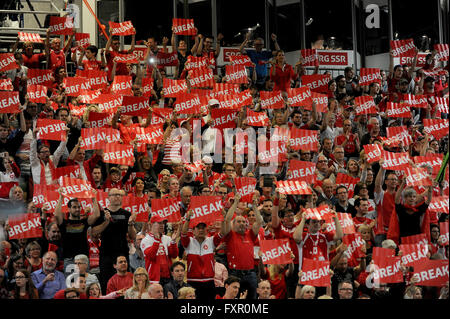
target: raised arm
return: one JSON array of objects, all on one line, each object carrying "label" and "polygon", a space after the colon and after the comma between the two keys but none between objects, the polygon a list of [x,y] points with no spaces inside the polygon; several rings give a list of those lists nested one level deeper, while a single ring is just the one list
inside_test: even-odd
[{"label": "raised arm", "polygon": [[227,235],[231,230],[231,221],[233,217],[238,204],[241,197],[239,193],[235,192],[235,196],[233,204],[231,206],[228,210],[224,220],[224,223],[222,223],[221,231],[220,231],[223,237]]},{"label": "raised arm", "polygon": [[378,172],[375,180],[375,184],[374,193],[376,193],[380,194],[382,191],[382,186],[385,175],[385,171],[383,167],[382,168],[383,160],[380,160],[379,162],[380,168]]},{"label": "raised arm", "polygon": [[279,45],[277,41],[277,35],[276,35],[272,33],[271,36],[272,41],[274,42],[274,46],[276,51],[280,51],[281,50]]},{"label": "raised arm", "polygon": [[198,45],[199,47],[200,38],[198,34],[195,38],[195,41],[193,47],[191,49],[191,54],[195,56],[197,55]]},{"label": "raised arm", "polygon": [[71,47],[72,45],[73,38],[75,34],[75,29],[74,27],[72,34],[70,34],[70,35],[63,50],[64,54],[66,54]]},{"label": "raised arm", "polygon": [[130,49],[128,51],[129,54],[133,52],[135,49],[135,34],[132,34],[132,37]]},{"label": "raised arm", "polygon": [[263,223],[263,219],[258,208],[258,203],[256,197],[254,197],[253,200],[253,207],[252,207],[254,211],[256,216],[256,220],[252,226],[252,230],[256,237],[257,235],[258,237],[259,231]]},{"label": "raised arm", "polygon": [[301,216],[301,220],[299,224],[295,229],[294,233],[293,234],[293,239],[294,239],[296,243],[298,243],[302,242],[303,238],[303,230],[305,225],[306,219],[306,214],[304,211]]},{"label": "raised arm", "polygon": [[406,184],[406,182],[405,178],[403,178],[401,183],[395,195],[395,204],[400,204],[401,202],[401,196]]},{"label": "raised arm", "polygon": [[337,216],[337,212],[334,212],[333,220],[334,220],[336,231],[335,235],[333,239],[334,241],[341,240],[343,237],[343,231],[341,225]]},{"label": "raised arm", "polygon": [[54,214],[56,221],[58,225],[61,225],[64,219],[62,212],[62,205],[63,197],[62,192],[60,187],[58,190],[59,196],[55,209]]},{"label": "raised arm", "polygon": [[249,40],[250,34],[250,33],[249,31],[246,35],[245,39],[244,40],[241,44],[239,48],[239,52],[244,55],[245,47],[247,44]]},{"label": "raised arm", "polygon": [[97,220],[100,216],[100,210],[99,205],[97,199],[97,190],[93,188],[92,192],[94,196],[92,197],[93,205],[92,214],[89,216],[87,220],[88,224],[92,226]]}]

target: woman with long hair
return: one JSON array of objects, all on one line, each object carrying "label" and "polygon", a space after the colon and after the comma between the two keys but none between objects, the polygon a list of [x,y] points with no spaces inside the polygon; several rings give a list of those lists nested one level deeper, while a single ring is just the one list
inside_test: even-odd
[{"label": "woman with long hair", "polygon": [[86,295],[88,299],[115,299],[121,296],[123,296],[125,289],[118,290],[111,293],[107,295],[101,295],[101,290],[99,284],[100,283],[94,282],[86,286]]},{"label": "woman with long hair", "polygon": [[148,196],[144,193],[146,186],[144,179],[141,177],[136,177],[133,181],[131,187],[132,185],[132,193],[137,197],[144,197]]},{"label": "woman with long hair", "polygon": [[167,194],[169,191],[169,187],[170,171],[167,169],[163,169],[159,174],[158,180],[157,187],[160,191],[163,194]]},{"label": "woman with long hair", "polygon": [[270,72],[270,77],[275,83],[273,90],[276,91],[278,90],[286,92],[291,86],[291,81],[298,79],[298,71],[295,73],[293,67],[286,62],[285,55],[284,51],[278,50],[276,54],[273,62],[271,62],[272,66]]},{"label": "woman with long hair", "polygon": [[150,299],[149,290],[150,284],[149,280],[149,276],[146,270],[142,267],[138,267],[134,273],[133,282],[133,286],[126,291],[124,295],[125,299]]},{"label": "woman with long hair", "polygon": [[31,280],[30,273],[25,269],[19,269],[15,274],[14,278],[15,280],[14,286],[10,294],[11,299],[39,299],[39,295],[37,290],[34,285],[33,281]]}]

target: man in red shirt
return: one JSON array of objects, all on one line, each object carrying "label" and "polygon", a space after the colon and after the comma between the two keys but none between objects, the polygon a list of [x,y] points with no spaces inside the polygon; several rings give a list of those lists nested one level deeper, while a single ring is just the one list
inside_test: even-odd
[{"label": "man in red shirt", "polygon": [[360,144],[358,134],[352,132],[352,121],[348,119],[344,121],[343,126],[343,133],[335,138],[335,146],[342,146],[344,149],[346,159],[352,157],[357,157],[360,150]]},{"label": "man in red shirt", "polygon": [[108,280],[106,294],[109,294],[116,291],[123,289],[127,289],[133,286],[133,274],[127,271],[128,267],[128,263],[125,256],[118,256],[116,260],[114,267],[116,269],[117,273]]},{"label": "man in red shirt", "polygon": [[[263,219],[257,207],[253,207],[256,216],[256,220],[252,225],[251,229],[247,229],[247,219],[243,216],[236,216],[234,219],[232,225],[232,219],[235,211],[231,209],[228,211],[221,231],[224,237],[224,241],[226,244],[226,249],[229,272],[230,275],[240,278],[243,289],[248,291],[248,299],[256,299],[257,278],[254,263],[254,248]],[[234,207],[240,199],[240,197],[235,189]]]},{"label": "man in red shirt", "polygon": [[[110,36],[104,50],[105,51],[105,55],[107,66],[108,71],[107,72],[109,82],[113,80],[111,77],[114,63],[114,59],[117,55],[122,54],[130,54],[134,51],[135,47],[135,36],[133,33],[132,37],[131,46],[129,50],[119,51],[120,45],[120,41],[118,36]],[[129,71],[128,71],[126,63],[117,63],[115,73],[115,75],[129,75]],[[111,29],[110,32],[111,35]]]},{"label": "man in red shirt", "polygon": [[48,58],[47,61],[48,69],[55,71],[59,67],[65,67],[65,63],[66,55],[71,46],[73,38],[75,33],[75,29],[74,29],[63,49],[61,51],[61,41],[59,37],[53,39],[50,43],[50,29],[47,29],[47,35],[45,45],[45,53]]},{"label": "man in red shirt", "polygon": [[375,221],[371,219],[366,217],[366,215],[368,212],[369,204],[367,199],[359,198],[358,197],[355,201],[354,206],[356,210],[356,216],[352,218],[355,226],[355,229],[358,229],[361,225],[365,224],[372,228],[375,224]]},{"label": "man in red shirt", "polygon": [[[34,54],[34,44],[31,42],[24,42],[23,45],[23,51],[22,55],[23,59],[23,65],[31,69],[40,69],[41,67],[41,62],[45,60],[46,56],[45,52],[39,53]],[[19,36],[17,39],[12,49],[12,53],[15,54],[17,50],[20,40]]]}]

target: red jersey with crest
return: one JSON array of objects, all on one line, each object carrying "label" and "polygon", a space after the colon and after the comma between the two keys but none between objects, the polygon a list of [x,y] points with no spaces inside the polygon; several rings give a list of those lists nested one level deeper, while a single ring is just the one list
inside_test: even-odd
[{"label": "red jersey with crest", "polygon": [[313,234],[307,232],[303,234],[303,240],[297,245],[299,254],[299,270],[302,266],[302,260],[306,258],[314,260],[321,260],[319,261],[329,260],[328,248],[330,244],[333,240],[333,235],[330,233],[325,234],[320,232]]},{"label": "red jersey with crest", "polygon": [[155,238],[153,234],[149,233],[144,238],[141,243],[141,249],[145,257],[145,267],[149,275],[149,281],[152,283],[158,283],[161,278],[170,278],[170,274],[171,258],[176,258],[178,255],[178,245],[168,236],[162,235],[160,239]]}]

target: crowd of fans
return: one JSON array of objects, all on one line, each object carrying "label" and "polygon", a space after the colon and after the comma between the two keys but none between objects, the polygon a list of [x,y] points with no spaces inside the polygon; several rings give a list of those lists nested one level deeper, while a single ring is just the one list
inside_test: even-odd
[{"label": "crowd of fans", "polygon": [[[384,158],[370,161],[363,146],[377,144],[391,153],[407,152],[410,156],[409,168],[420,166],[413,159],[420,156],[445,155],[448,151],[448,134],[438,140],[424,130],[423,119],[447,118],[449,114],[437,109],[436,97],[448,98],[448,62],[437,62],[435,50],[428,52],[424,68],[395,64],[392,52],[389,70],[381,70],[381,82],[363,86],[359,84],[358,70],[348,66],[342,75],[330,80],[326,92],[329,106],[322,112],[317,111],[315,102],[311,108],[290,106],[287,97],[288,88],[301,87],[303,75],[322,72],[318,66],[313,70],[305,68],[302,56],[295,66],[288,65],[275,33],[267,45],[262,38],[252,39],[250,32],[240,47],[241,54],[249,56],[253,65],[247,68],[249,82],[236,86],[239,93],[249,89],[253,101],[236,112],[235,126],[244,129],[258,129],[247,122],[247,110],[265,113],[269,119],[266,129],[268,138],[273,128],[288,129],[297,128],[318,131],[318,150],[292,150],[288,143],[285,157],[272,174],[262,174],[263,162],[251,163],[246,154],[244,164],[235,160],[225,163],[214,156],[217,145],[202,153],[199,171],[191,168],[193,160],[182,156],[179,128],[193,141],[193,120],[201,120],[201,133],[217,142],[211,112],[221,105],[211,86],[203,89],[211,90],[200,114],[179,114],[173,109],[177,99],[164,96],[163,83],[169,72],[154,62],[160,52],[168,52],[168,44],[177,55],[177,63],[171,79],[190,79],[185,67],[191,56],[206,57],[216,83],[226,83],[225,71],[216,64],[223,35],[217,36],[215,48],[213,37],[197,34],[192,48],[178,36],[164,37],[160,46],[155,38],[147,38],[144,60],[136,64],[118,62],[115,57],[135,51],[135,36],[128,51],[120,51],[120,37],[110,36],[105,48],[79,46],[70,35],[62,48],[61,38],[47,34],[44,52],[37,52],[31,42],[16,42],[12,49],[19,68],[0,73],[0,79],[10,79],[22,105],[19,113],[0,113],[0,181],[9,190],[2,190],[0,261],[0,298],[23,299],[215,299],[322,299],[381,298],[448,299],[448,286],[433,287],[417,285],[411,268],[402,266],[403,282],[371,287],[366,280],[371,271],[372,250],[376,247],[389,248],[398,256],[402,237],[425,234],[427,239],[427,259],[448,261],[448,247],[440,234],[440,224],[448,220],[448,210],[431,211],[427,208],[434,197],[449,198],[448,167],[442,180],[436,181],[436,171],[427,164],[431,186],[407,186],[403,170],[386,170],[382,167]],[[66,96],[64,80],[67,76],[66,61],[74,62],[77,70],[106,71],[108,82],[101,93],[107,94],[115,77],[131,75],[133,96],[147,96],[151,104],[147,117],[124,115],[120,106],[113,110],[106,126],[120,131],[120,143],[134,146],[134,166],[104,163],[104,149],[88,150],[81,147],[82,129],[91,127],[90,112],[101,112],[97,104],[83,102],[82,96]],[[179,200],[181,220],[171,223],[148,210],[148,222],[136,222],[137,214],[123,208],[125,197],[145,198],[151,208],[151,199],[167,198]],[[78,178],[87,181],[93,189],[92,207],[83,207],[81,199],[69,198],[67,204],[54,171],[57,167],[78,166],[80,171]],[[284,194],[276,185],[290,177],[290,164],[293,160],[315,163],[314,182],[308,184],[309,195]],[[41,238],[9,239],[9,220],[19,205],[25,206],[25,213],[40,213],[42,232]],[[194,212],[189,209],[191,196],[213,196],[222,197],[222,218],[213,223],[189,224]],[[336,213],[349,213],[364,242],[364,255],[351,265],[345,252],[350,248],[342,242],[343,232]],[[315,287],[301,283],[302,262],[305,258],[330,261],[330,287]],[[264,265],[259,252],[260,240],[289,239],[293,263]],[[27,90],[27,74],[30,69],[48,69],[53,72],[52,83],[48,88],[46,103],[31,103]],[[412,108],[409,118],[389,118],[386,113],[387,103],[405,101],[409,94],[427,96],[427,108]],[[67,139],[63,141],[37,139],[37,119],[58,119],[67,125]],[[139,148],[133,128],[157,126],[152,122],[163,117],[163,141]],[[308,218],[304,211],[325,205],[330,209],[336,229],[334,236],[323,233],[328,225],[322,220]],[[60,194],[55,208],[32,200],[38,186],[52,186]],[[257,182],[251,203],[242,201],[234,181],[240,177],[254,177]],[[279,109],[261,108],[260,91],[283,91],[283,107]],[[377,114],[356,114],[354,100],[360,96],[373,96]],[[396,143],[386,137],[386,128],[405,125],[413,141]],[[338,173],[358,180],[353,190],[339,182]],[[150,94],[145,94],[143,87],[147,78],[153,79]],[[158,108],[171,109],[166,117],[157,112]],[[107,192],[107,201],[100,202],[98,194]],[[398,228],[394,237],[393,218]]]}]

